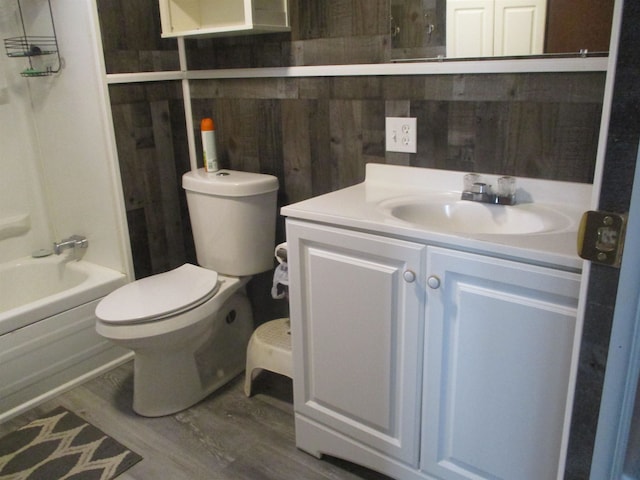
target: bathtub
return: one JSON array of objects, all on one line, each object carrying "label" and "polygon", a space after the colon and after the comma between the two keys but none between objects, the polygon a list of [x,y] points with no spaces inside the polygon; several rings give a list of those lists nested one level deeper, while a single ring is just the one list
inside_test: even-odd
[{"label": "bathtub", "polygon": [[125,274],[82,260],[76,261],[65,255],[40,258],[27,257],[0,265],[0,421],[7,419],[63,391],[128,359],[131,353],[106,341],[95,332],[95,307],[101,298],[127,282]]}]

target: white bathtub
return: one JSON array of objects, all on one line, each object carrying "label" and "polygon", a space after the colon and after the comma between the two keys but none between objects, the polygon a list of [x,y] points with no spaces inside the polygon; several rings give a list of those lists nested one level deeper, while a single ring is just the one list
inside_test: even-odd
[{"label": "white bathtub", "polygon": [[0,265],[0,422],[60,392],[127,359],[130,353],[109,343],[95,333],[95,307],[100,299],[126,282],[126,276],[119,272],[84,261],[70,260],[66,254],[36,259],[27,257]]},{"label": "white bathtub", "polygon": [[84,261],[69,260],[66,256],[52,256],[39,259],[28,257],[0,265],[0,335],[4,334],[60,313],[104,296],[125,283],[125,276],[119,272]]}]

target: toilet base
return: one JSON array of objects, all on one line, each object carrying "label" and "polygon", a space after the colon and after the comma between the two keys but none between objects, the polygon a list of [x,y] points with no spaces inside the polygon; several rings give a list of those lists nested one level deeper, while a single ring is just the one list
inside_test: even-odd
[{"label": "toilet base", "polygon": [[172,414],[192,406],[240,374],[245,368],[247,344],[253,330],[253,320],[250,304],[244,292],[238,292],[229,298],[220,309],[212,314],[213,319],[202,322],[203,328],[193,329],[192,334],[173,345],[157,349],[142,348],[134,349],[134,391],[133,410],[141,416],[154,417]]}]

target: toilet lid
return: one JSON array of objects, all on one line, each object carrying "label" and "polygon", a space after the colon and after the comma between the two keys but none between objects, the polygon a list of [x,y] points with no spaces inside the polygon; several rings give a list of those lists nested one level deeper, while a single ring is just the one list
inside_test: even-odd
[{"label": "toilet lid", "polygon": [[218,289],[218,276],[217,272],[190,264],[184,264],[176,269],[132,282],[114,291],[101,300],[96,309],[96,316],[103,321],[113,323],[136,323],[153,321],[191,309],[212,297]]}]

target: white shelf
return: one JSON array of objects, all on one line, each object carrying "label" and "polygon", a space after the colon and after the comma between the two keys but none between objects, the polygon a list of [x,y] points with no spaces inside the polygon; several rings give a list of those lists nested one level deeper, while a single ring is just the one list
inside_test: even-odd
[{"label": "white shelf", "polygon": [[287,0],[159,0],[162,29],[162,37],[183,37],[202,36],[207,37],[240,35],[290,31],[289,16]]}]

